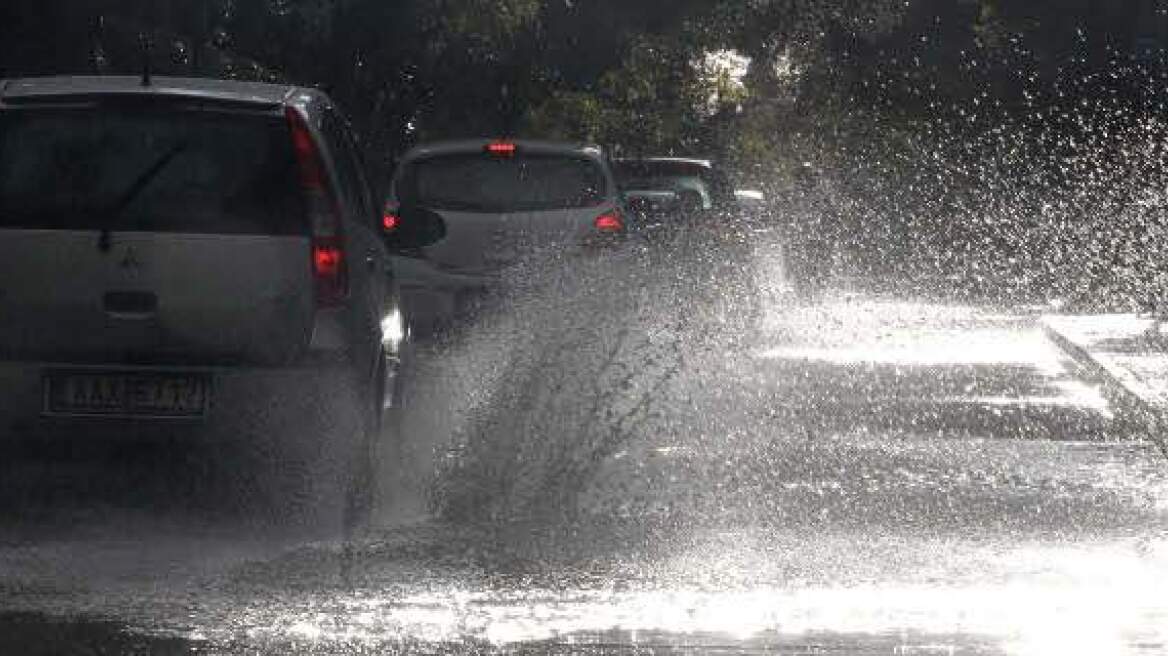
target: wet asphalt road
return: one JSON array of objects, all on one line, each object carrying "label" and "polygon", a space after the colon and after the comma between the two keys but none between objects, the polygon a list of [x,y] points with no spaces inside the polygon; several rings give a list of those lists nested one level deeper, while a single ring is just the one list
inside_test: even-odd
[{"label": "wet asphalt road", "polygon": [[369,530],[348,540],[326,529],[273,529],[190,500],[201,494],[187,456],[175,450],[66,466],[8,462],[6,488],[28,502],[7,505],[0,540],[0,653],[187,653],[316,653],[449,652],[601,653],[732,652],[920,654],[1168,654],[1168,463],[1154,447],[1138,438],[1042,334],[1033,311],[942,304],[833,289],[811,302],[788,294],[776,245],[761,237],[731,257],[689,258],[694,251],[724,253],[687,242],[587,263],[517,272],[503,303],[468,334],[424,348],[414,383],[405,444],[384,454],[380,512]]}]

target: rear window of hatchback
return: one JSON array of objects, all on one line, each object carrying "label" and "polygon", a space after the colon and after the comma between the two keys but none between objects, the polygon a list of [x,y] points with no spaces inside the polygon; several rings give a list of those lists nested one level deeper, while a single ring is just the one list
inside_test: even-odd
[{"label": "rear window of hatchback", "polygon": [[605,173],[600,164],[590,158],[570,155],[522,153],[507,157],[497,157],[482,152],[432,156],[414,161],[406,166],[395,185],[399,202],[441,210],[484,212],[547,211],[594,207],[604,202],[608,191]]},{"label": "rear window of hatchback", "polygon": [[308,228],[288,126],[283,116],[264,112],[184,110],[175,107],[97,106],[13,108],[0,111],[0,228],[280,235],[306,234]]}]

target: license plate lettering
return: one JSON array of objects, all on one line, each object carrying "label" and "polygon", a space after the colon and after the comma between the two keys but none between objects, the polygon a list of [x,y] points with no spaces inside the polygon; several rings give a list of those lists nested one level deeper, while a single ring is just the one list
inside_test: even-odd
[{"label": "license plate lettering", "polygon": [[88,378],[75,378],[68,381],[68,396],[74,405],[81,407],[90,407],[98,409],[118,409],[122,407],[124,402],[124,389],[121,381],[117,379],[106,379],[94,377]]},{"label": "license plate lettering", "polygon": [[129,381],[129,391],[128,397],[133,407],[149,407],[151,404],[151,396],[153,392],[151,386],[147,385],[143,379],[139,378],[134,378]]},{"label": "license plate lettering", "polygon": [[205,376],[190,374],[89,373],[52,372],[46,375],[46,411],[51,414],[107,415],[145,415],[171,417],[185,417],[200,416],[205,413],[208,401],[208,382]]}]

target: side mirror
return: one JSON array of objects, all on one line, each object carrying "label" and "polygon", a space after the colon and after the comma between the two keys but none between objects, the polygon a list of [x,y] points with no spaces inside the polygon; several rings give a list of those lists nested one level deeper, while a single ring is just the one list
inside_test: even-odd
[{"label": "side mirror", "polygon": [[419,249],[435,244],[445,238],[447,231],[446,223],[439,214],[431,210],[417,207],[402,207],[394,211],[386,211],[383,217],[382,230],[382,237],[390,251],[405,254],[411,254]]}]

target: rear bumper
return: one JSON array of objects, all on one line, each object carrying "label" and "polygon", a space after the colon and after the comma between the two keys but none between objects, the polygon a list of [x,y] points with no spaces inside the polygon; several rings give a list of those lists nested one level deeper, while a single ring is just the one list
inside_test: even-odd
[{"label": "rear bumper", "polygon": [[[302,366],[276,368],[94,365],[77,366],[59,363],[37,362],[0,362],[0,443],[19,441],[83,437],[99,441],[127,439],[172,439],[202,441],[218,441],[261,430],[276,431],[295,426],[295,416],[307,410],[321,414],[333,412],[339,401],[352,398],[346,391],[355,389],[355,378],[350,367],[325,362]],[[196,373],[206,376],[210,384],[210,397],[206,414],[197,418],[171,418],[151,416],[60,416],[46,413],[44,378],[47,371],[78,371],[148,373]]]},{"label": "rear bumper", "polygon": [[413,334],[422,337],[442,325],[473,313],[474,309],[480,306],[481,301],[491,293],[491,287],[479,286],[458,288],[425,288],[419,287],[402,289],[403,304],[407,310]]},{"label": "rear bumper", "polygon": [[498,285],[498,277],[491,275],[475,275],[443,271],[426,260],[414,258],[395,258],[394,269],[399,281],[403,305],[410,324],[416,331],[424,333],[435,326],[458,316],[467,304],[468,299],[477,298]]},{"label": "rear bumper", "polygon": [[[452,272],[438,268],[431,262],[422,258],[394,257],[393,267],[402,293],[402,302],[410,323],[418,332],[425,333],[428,329],[462,315],[475,306],[482,297],[499,288],[508,271],[520,267],[526,262],[540,262],[541,254],[535,253],[530,260],[520,259],[492,273],[473,274]],[[573,258],[588,258],[610,253],[629,242],[626,232],[608,235],[594,235],[569,249],[552,249],[543,253],[544,260],[562,266]]]}]

